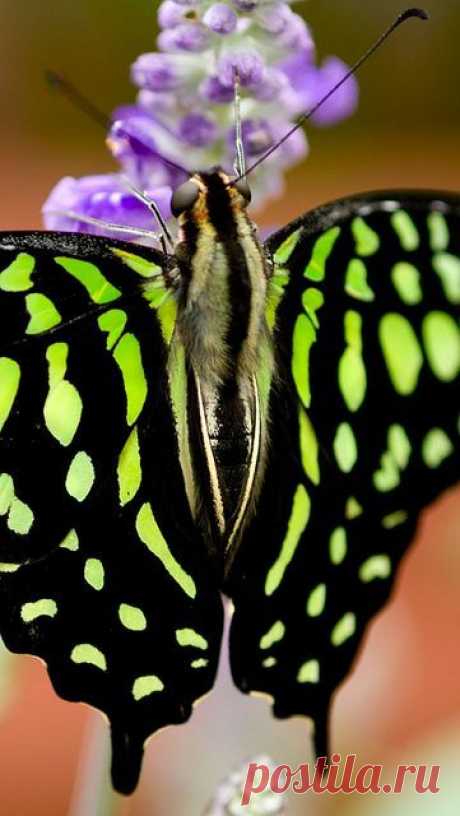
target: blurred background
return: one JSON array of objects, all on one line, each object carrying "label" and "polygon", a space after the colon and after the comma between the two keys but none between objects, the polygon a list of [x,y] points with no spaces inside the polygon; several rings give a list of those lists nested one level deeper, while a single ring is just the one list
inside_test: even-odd
[{"label": "blurred background", "polygon": [[[333,747],[341,753],[356,752],[362,761],[384,763],[391,779],[398,762],[441,764],[441,792],[435,796],[408,793],[404,796],[298,797],[288,801],[287,815],[364,816],[458,814],[460,803],[460,660],[458,642],[460,627],[460,492],[447,493],[423,518],[417,541],[403,564],[391,604],[373,623],[354,672],[335,699],[333,724]],[[0,664],[0,813],[10,816],[184,816],[200,816],[219,780],[246,757],[267,752],[278,762],[296,765],[304,759],[309,736],[304,721],[273,721],[266,701],[244,698],[231,686],[224,657],[217,688],[196,711],[189,724],[163,732],[149,745],[140,790],[128,802],[107,799],[97,783],[107,761],[105,724],[85,706],[67,704],[55,698],[40,662],[24,657]],[[1,0],[0,90],[3,114],[0,131],[1,229],[40,228],[40,206],[59,177],[109,171],[115,166],[104,146],[104,133],[47,88],[43,77],[46,67],[61,71],[106,111],[135,97],[128,78],[129,65],[139,53],[154,50],[156,4],[148,0],[17,0],[13,3]],[[429,26],[415,23],[402,30],[360,74],[361,102],[355,117],[330,130],[310,128],[311,156],[288,177],[285,196],[261,213],[260,223],[281,224],[303,211],[335,197],[375,188],[426,187],[460,190],[460,112],[458,46],[460,38],[460,5],[458,0],[425,0],[432,17]],[[321,58],[335,53],[350,63],[402,7],[402,0],[312,0],[295,6],[311,24]]]}]

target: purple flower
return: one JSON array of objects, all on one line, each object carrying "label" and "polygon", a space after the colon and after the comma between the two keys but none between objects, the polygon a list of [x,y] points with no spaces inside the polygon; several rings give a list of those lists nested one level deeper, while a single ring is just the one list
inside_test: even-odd
[{"label": "purple flower", "polygon": [[253,88],[260,84],[264,78],[265,67],[263,59],[255,50],[242,50],[240,51],[229,51],[223,54],[218,63],[217,71],[220,82],[225,86],[233,88],[235,81],[235,73],[237,72],[240,80],[241,86]]},{"label": "purple flower", "polygon": [[173,28],[162,31],[158,37],[158,46],[163,51],[178,51],[201,52],[205,50],[209,43],[209,33],[205,27],[199,23],[184,23]]},{"label": "purple flower", "polygon": [[[344,75],[348,69],[345,63],[335,57],[330,57],[324,62],[322,67],[318,68],[311,63],[307,52],[303,52],[284,61],[281,66],[296,93],[300,108],[298,112],[305,111],[314,107],[334,86]],[[344,118],[351,115],[357,107],[358,99],[358,86],[355,77],[351,77],[312,118],[316,125],[327,125],[334,124]]]},{"label": "purple flower", "polygon": [[206,101],[215,104],[228,104],[232,102],[234,98],[234,88],[230,85],[223,85],[218,76],[211,76],[206,78],[205,78],[199,87],[200,96]]},{"label": "purple flower", "polygon": [[[271,147],[274,142],[272,129],[268,121],[262,118],[257,119],[246,119],[242,124],[242,134],[243,144],[248,157],[257,157],[264,153]],[[234,127],[232,127],[228,136],[228,141],[230,149],[234,146],[236,136]]]},{"label": "purple flower", "polygon": [[237,16],[233,10],[225,3],[215,3],[206,11],[203,17],[204,24],[215,33],[223,35],[230,34],[236,29],[238,20]]},{"label": "purple flower", "polygon": [[[314,115],[313,120],[316,125],[332,125],[351,115],[356,110],[359,99],[359,88],[356,78],[352,75],[334,94]],[[320,100],[342,78],[349,69],[343,61],[336,57],[328,57],[319,69],[312,68],[311,84],[314,89],[315,102]]]},{"label": "purple flower", "polygon": [[[104,233],[104,228],[52,214],[52,210],[73,210],[81,215],[145,227],[153,226],[150,212],[122,186],[122,173],[136,186],[151,192],[169,216],[169,192],[182,182],[192,170],[220,165],[230,172],[234,166],[236,148],[234,108],[235,77],[239,76],[240,86],[243,143],[249,162],[261,157],[291,129],[297,116],[313,107],[332,88],[347,69],[339,59],[331,57],[318,68],[311,31],[303,18],[293,11],[289,0],[162,0],[158,6],[159,32],[156,51],[139,56],[131,67],[131,77],[138,90],[137,103],[120,107],[114,113],[107,143],[120,168],[120,173],[77,180],[65,179],[53,190],[45,206],[45,219],[48,226]],[[308,153],[308,142],[303,130],[297,130],[251,176],[252,199],[256,206],[283,189],[283,173]],[[332,124],[349,115],[356,107],[358,97],[357,82],[352,78],[315,115],[313,121],[317,125]]]},{"label": "purple flower", "polygon": [[[51,192],[43,207],[44,222],[47,229],[82,232],[99,235],[107,234],[107,230],[63,215],[63,211],[69,211],[113,223],[155,231],[157,227],[149,210],[134,196],[127,190],[118,174],[92,176],[76,179],[69,177],[63,178]],[[147,192],[157,203],[164,217],[170,218],[171,187],[161,187]],[[113,236],[117,233],[109,233]]]},{"label": "purple flower", "polygon": [[176,90],[182,83],[184,78],[182,73],[178,68],[178,64],[171,56],[155,53],[148,53],[140,56],[131,67],[131,76],[135,85],[155,91]]},{"label": "purple flower", "polygon": [[161,28],[171,28],[183,22],[187,10],[181,8],[174,0],[165,0],[160,5],[157,12],[158,22]]},{"label": "purple flower", "polygon": [[195,147],[206,147],[212,144],[216,140],[218,133],[218,129],[216,123],[211,117],[198,113],[190,113],[181,120],[179,127],[179,136],[181,140]]}]

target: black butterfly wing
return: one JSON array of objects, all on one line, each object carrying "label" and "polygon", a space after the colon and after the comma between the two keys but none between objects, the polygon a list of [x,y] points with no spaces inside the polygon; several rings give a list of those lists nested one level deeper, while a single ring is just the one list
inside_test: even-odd
[{"label": "black butterfly wing", "polygon": [[59,233],[3,234],[0,246],[0,550],[0,632],[10,650],[38,655],[46,662],[55,690],[66,699],[87,702],[107,713],[112,726],[114,786],[129,793],[137,783],[145,739],[161,727],[188,719],[193,703],[213,686],[222,629],[221,601],[202,544],[190,516],[178,458],[176,427],[171,400],[167,355],[174,323],[175,302],[164,287],[168,264],[160,253],[120,242]]},{"label": "black butterfly wing", "polygon": [[268,245],[276,260],[275,298],[279,300],[275,336],[279,374],[271,393],[270,447],[264,484],[255,517],[247,529],[228,584],[235,607],[231,631],[231,661],[234,680],[241,690],[265,692],[273,697],[276,716],[307,715],[315,720],[317,754],[327,753],[327,717],[332,694],[348,672],[369,621],[387,600],[400,560],[412,540],[420,510],[460,478],[459,414],[460,410],[460,198],[446,194],[386,193],[344,200],[309,214],[269,240]]}]

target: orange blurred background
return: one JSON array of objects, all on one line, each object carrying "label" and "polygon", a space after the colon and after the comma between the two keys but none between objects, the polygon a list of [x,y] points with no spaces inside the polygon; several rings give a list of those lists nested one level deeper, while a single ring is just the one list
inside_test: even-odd
[{"label": "orange blurred background", "polygon": [[[232,686],[224,664],[214,693],[198,708],[189,724],[165,731],[149,744],[140,789],[127,803],[110,797],[98,780],[104,779],[107,760],[106,730],[86,707],[64,703],[53,694],[40,662],[24,657],[0,663],[0,815],[12,816],[200,816],[219,780],[246,757],[263,752],[295,766],[304,758],[309,736],[304,721],[275,722],[265,701],[244,698]],[[460,626],[460,491],[452,491],[424,515],[417,541],[402,566],[393,600],[373,624],[352,676],[336,696],[333,724],[334,747],[344,754],[355,750],[364,762],[384,762],[391,777],[398,762],[441,763],[441,792],[435,796],[361,797],[297,797],[289,801],[287,815],[396,816],[400,813],[432,816],[458,814],[460,806],[460,660],[457,649]],[[134,97],[128,81],[128,66],[139,53],[154,49],[156,3],[145,0],[58,0],[24,0],[13,3],[1,0],[0,90],[3,112],[0,134],[0,173],[3,197],[0,209],[0,229],[39,228],[40,206],[59,177],[109,171],[114,166],[104,146],[104,133],[46,87],[43,76],[46,67],[62,71],[106,110]],[[361,103],[356,117],[331,130],[309,129],[311,155],[302,168],[290,173],[284,198],[268,206],[259,221],[278,225],[326,200],[367,189],[421,187],[460,190],[459,134],[460,121],[458,49],[460,38],[460,5],[458,0],[426,0],[433,17],[429,25],[414,22],[400,32],[360,75]],[[320,56],[334,53],[351,62],[401,8],[401,0],[312,0],[296,5],[313,27]]]}]

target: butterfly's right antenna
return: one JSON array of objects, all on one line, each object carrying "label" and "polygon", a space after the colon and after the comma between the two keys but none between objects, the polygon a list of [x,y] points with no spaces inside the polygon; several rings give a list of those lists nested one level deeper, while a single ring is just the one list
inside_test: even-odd
[{"label": "butterfly's right antenna", "polygon": [[422,20],[429,20],[429,15],[425,10],[418,8],[411,8],[399,14],[395,21],[384,31],[378,39],[346,73],[312,109],[301,115],[295,124],[287,131],[285,135],[248,168],[245,173],[240,173],[237,178],[233,179],[229,184],[233,184],[245,176],[246,177],[251,173],[289,139],[291,135],[295,132],[321,108],[349,78],[357,72],[361,67],[383,44],[392,33],[403,23],[412,18],[418,18]]}]

